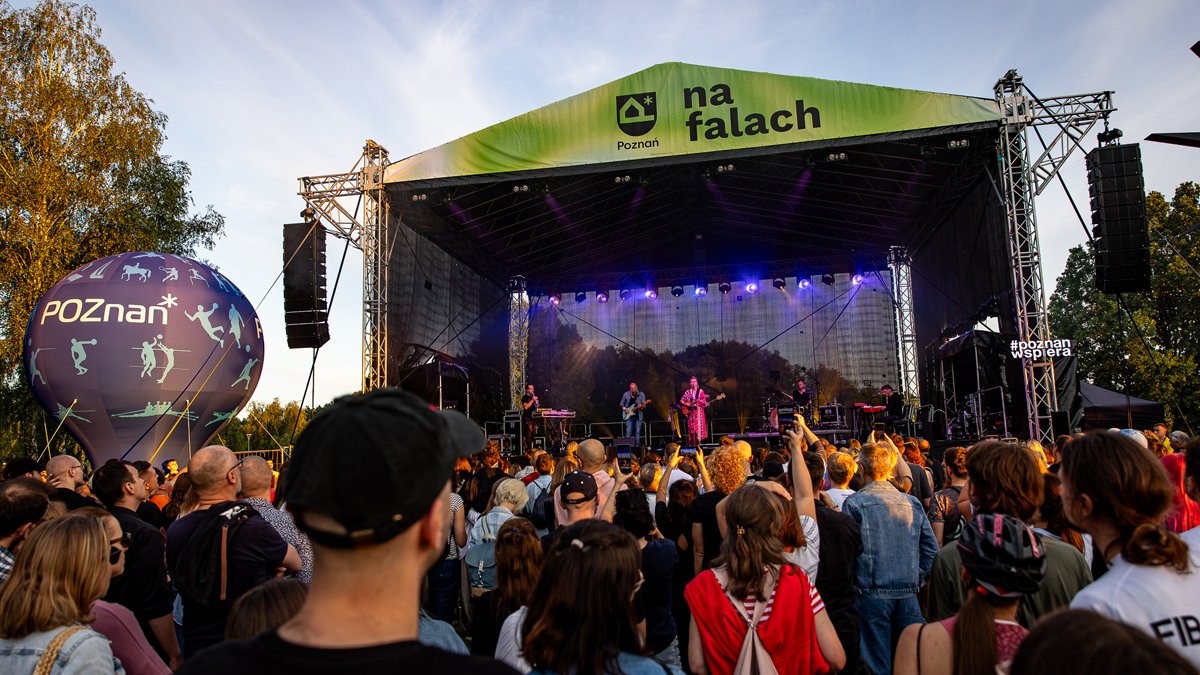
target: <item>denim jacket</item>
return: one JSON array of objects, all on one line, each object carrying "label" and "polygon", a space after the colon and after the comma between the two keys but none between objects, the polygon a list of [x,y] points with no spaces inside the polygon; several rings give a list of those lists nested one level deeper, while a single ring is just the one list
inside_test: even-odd
[{"label": "denim jacket", "polygon": [[900,598],[915,594],[930,574],[938,548],[927,516],[919,500],[912,496],[899,491],[889,483],[877,481],[869,484],[845,500],[842,511],[859,523],[864,550],[856,562],[855,585],[861,595],[886,598]]},{"label": "denim jacket", "polygon": [[[65,641],[50,672],[54,675],[87,674],[110,674],[123,675],[125,671],[118,660],[113,656],[108,638],[93,630],[88,628],[72,635]],[[19,639],[0,639],[0,661],[4,673],[32,673],[38,661],[54,637],[68,627],[60,627],[48,631],[36,632]]]}]

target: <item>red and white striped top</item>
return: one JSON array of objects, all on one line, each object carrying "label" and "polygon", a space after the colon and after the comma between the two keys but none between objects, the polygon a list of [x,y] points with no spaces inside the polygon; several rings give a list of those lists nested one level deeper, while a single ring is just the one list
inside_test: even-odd
[{"label": "red and white striped top", "polygon": [[[824,603],[815,586],[809,583],[809,592],[810,604],[814,616],[825,609]],[[750,593],[743,601],[743,606],[748,616],[753,617],[753,616],[758,599],[756,594]],[[775,595],[775,591],[773,588],[771,597],[767,600],[767,605],[760,620],[760,625],[766,622],[770,616],[772,611]]]}]

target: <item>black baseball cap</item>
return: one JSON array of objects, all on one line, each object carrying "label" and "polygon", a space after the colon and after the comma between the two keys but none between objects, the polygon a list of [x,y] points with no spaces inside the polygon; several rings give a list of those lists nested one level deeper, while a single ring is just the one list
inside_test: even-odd
[{"label": "black baseball cap", "polygon": [[[593,474],[578,470],[567,474],[559,488],[559,498],[564,506],[584,503],[597,499],[597,485]],[[583,497],[569,499],[568,495],[574,493],[581,493]]]},{"label": "black baseball cap", "polygon": [[[457,458],[478,453],[485,446],[485,438],[479,427],[460,412],[434,410],[417,395],[391,388],[339,398],[309,422],[297,440],[281,488],[288,510],[295,514],[297,526],[317,543],[340,548],[384,542],[400,534],[426,514],[452,475]],[[343,534],[315,528],[305,522],[304,513],[310,510],[332,518],[347,530]]]}]

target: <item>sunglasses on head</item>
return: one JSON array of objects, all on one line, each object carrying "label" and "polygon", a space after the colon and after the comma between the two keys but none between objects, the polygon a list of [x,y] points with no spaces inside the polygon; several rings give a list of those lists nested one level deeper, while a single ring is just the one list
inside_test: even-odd
[{"label": "sunglasses on head", "polygon": [[[129,548],[131,543],[131,534],[127,532],[123,532],[119,540],[110,540],[110,551],[109,558],[110,564],[117,564],[120,558],[121,554]],[[113,544],[119,544],[119,546]]]}]

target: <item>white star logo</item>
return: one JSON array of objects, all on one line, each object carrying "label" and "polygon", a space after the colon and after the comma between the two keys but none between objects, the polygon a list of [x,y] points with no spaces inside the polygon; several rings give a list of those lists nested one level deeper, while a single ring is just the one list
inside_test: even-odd
[{"label": "white star logo", "polygon": [[644,104],[648,106],[652,105],[654,100],[652,96],[647,95],[643,100]]},{"label": "white star logo", "polygon": [[175,307],[178,299],[172,294],[168,293],[169,294],[162,296],[162,301],[157,305],[164,306],[170,308]]}]

